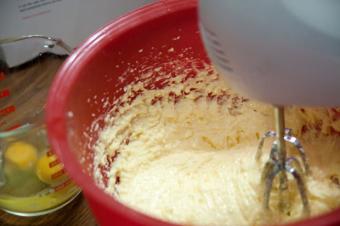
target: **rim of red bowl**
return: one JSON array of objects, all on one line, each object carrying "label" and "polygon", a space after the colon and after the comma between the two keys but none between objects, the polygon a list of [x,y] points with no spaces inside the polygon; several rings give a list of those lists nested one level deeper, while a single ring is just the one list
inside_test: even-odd
[{"label": "rim of red bowl", "polygon": [[[135,222],[142,222],[146,225],[171,226],[177,225],[153,218],[132,209],[114,200],[107,194],[97,187],[90,176],[84,174],[80,164],[74,155],[65,153],[72,153],[67,141],[66,103],[68,94],[71,90],[73,85],[81,75],[80,71],[85,59],[89,59],[104,46],[109,42],[113,41],[128,31],[143,24],[148,21],[151,21],[167,14],[178,11],[197,8],[197,0],[161,0],[138,9],[121,17],[101,28],[82,43],[66,60],[57,73],[49,92],[46,108],[46,119],[49,141],[57,155],[64,164],[66,169],[74,181],[79,185],[86,185],[81,187],[86,194],[90,194],[100,204],[108,206],[112,211]],[[340,225],[340,209],[329,213],[302,221],[291,224],[291,226],[304,225],[316,226],[327,225]]]}]

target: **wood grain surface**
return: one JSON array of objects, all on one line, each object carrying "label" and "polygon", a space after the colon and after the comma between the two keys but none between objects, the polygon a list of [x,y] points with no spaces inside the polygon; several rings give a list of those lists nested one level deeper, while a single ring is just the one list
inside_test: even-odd
[{"label": "wood grain surface", "polygon": [[[9,95],[0,98],[0,130],[6,130],[17,124],[34,123],[42,123],[43,117],[43,113],[49,88],[58,69],[66,57],[49,54],[42,54],[42,55],[24,64],[14,68],[9,69],[7,68],[0,68],[0,71],[4,71],[5,77],[4,79],[0,80],[0,91],[7,91]],[[14,106],[15,111],[5,112],[7,111],[2,110],[10,108]]]}]

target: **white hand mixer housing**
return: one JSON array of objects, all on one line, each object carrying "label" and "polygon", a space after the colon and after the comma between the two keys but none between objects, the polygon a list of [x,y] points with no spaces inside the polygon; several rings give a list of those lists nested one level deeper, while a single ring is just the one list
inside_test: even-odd
[{"label": "white hand mixer housing", "polygon": [[324,106],[329,105],[340,106],[340,1],[328,0],[281,0],[277,1],[267,0],[242,0],[238,1],[232,0],[200,0],[200,16],[201,30],[209,56],[223,75],[227,77],[236,89],[245,94],[259,100],[277,105],[311,105]]},{"label": "white hand mixer housing", "polygon": [[[272,131],[267,132],[261,139],[256,157],[258,161],[265,137],[277,137],[272,146],[270,156],[263,169],[261,184],[263,188],[263,204],[265,210],[269,210],[269,200],[274,178],[279,175],[279,193],[281,198],[288,186],[286,173],[291,174],[296,181],[303,205],[304,214],[309,216],[310,210],[303,176],[308,175],[309,169],[307,160],[302,146],[298,139],[292,136],[291,131],[284,128],[284,121],[283,106],[290,105],[319,106],[340,106],[340,1],[330,0],[280,0],[276,1],[270,0],[201,0],[199,5],[200,25],[201,31],[206,48],[212,61],[220,72],[224,75],[234,88],[243,94],[275,106],[276,126],[276,132]],[[303,163],[300,163],[296,157],[288,157],[285,148],[285,141],[292,143],[298,150]],[[288,205],[282,197],[279,204],[279,208],[283,213]]]}]

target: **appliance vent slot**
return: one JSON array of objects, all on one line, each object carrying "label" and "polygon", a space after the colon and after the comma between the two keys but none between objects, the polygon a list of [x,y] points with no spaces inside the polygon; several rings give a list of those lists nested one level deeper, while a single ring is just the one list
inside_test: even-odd
[{"label": "appliance vent slot", "polygon": [[205,40],[208,47],[211,51],[209,52],[213,55],[212,56],[217,64],[219,66],[224,69],[228,71],[233,72],[233,70],[231,66],[230,67],[230,62],[226,56],[225,52],[221,49],[222,45],[218,40],[218,35],[217,37],[216,33],[209,29],[201,23],[200,25],[202,29],[203,37]]}]

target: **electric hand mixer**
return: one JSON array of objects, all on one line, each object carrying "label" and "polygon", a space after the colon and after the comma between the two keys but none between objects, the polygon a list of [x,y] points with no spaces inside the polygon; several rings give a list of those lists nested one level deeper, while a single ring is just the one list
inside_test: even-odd
[{"label": "electric hand mixer", "polygon": [[[332,0],[281,0],[277,1],[267,0],[236,0],[200,0],[200,26],[205,45],[211,60],[236,90],[246,95],[274,105],[276,132],[272,131],[267,132],[261,139],[256,159],[260,159],[263,142],[266,137],[277,137],[272,146],[270,156],[264,167],[262,173],[263,201],[264,209],[269,210],[269,202],[274,178],[279,177],[279,191],[280,199],[279,208],[282,212],[287,204],[283,197],[287,190],[288,183],[287,173],[292,175],[296,181],[303,205],[304,214],[308,215],[310,211],[303,177],[309,173],[309,166],[302,146],[297,138],[292,136],[290,129],[285,129],[284,114],[284,106],[291,105],[318,106],[340,106],[340,2]],[[302,160],[302,164],[294,157],[288,157],[285,148],[285,141],[292,143],[298,150]]]}]

